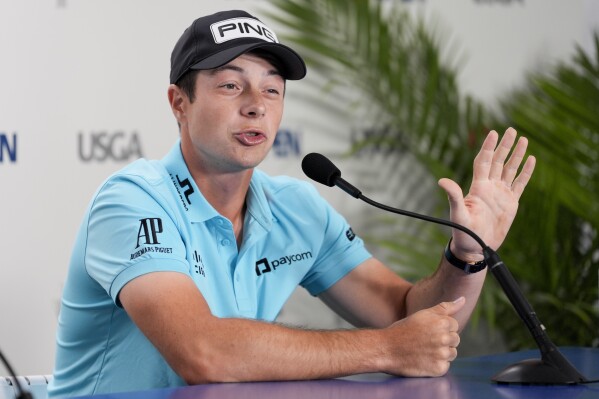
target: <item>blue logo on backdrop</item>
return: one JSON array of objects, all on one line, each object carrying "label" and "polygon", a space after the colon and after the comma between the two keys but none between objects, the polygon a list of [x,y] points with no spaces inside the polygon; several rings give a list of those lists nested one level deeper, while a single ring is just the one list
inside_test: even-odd
[{"label": "blue logo on backdrop", "polygon": [[[80,161],[88,162],[95,161],[100,162],[104,162],[108,160],[119,161],[127,161],[143,157],[140,140],[136,132],[128,133],[121,131],[108,132],[106,131],[93,131],[86,135],[80,132],[78,136],[78,148]],[[86,143],[84,137],[89,137]]]},{"label": "blue logo on backdrop", "polygon": [[273,151],[275,155],[279,157],[283,157],[300,156],[302,152],[301,151],[301,133],[293,131],[286,129],[282,129],[278,131],[277,135],[273,144]]},{"label": "blue logo on backdrop", "polygon": [[5,159],[13,163],[17,162],[17,134],[13,133],[11,137],[3,132],[0,132],[0,163],[3,163]]}]

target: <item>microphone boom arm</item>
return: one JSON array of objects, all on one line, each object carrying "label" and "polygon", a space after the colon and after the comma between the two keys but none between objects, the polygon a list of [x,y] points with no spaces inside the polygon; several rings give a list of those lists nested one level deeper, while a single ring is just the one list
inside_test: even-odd
[{"label": "microphone boom arm", "polygon": [[541,359],[533,359],[525,360],[510,366],[494,376],[492,380],[499,383],[530,384],[574,384],[590,382],[565,358],[549,338],[544,327],[506,266],[501,260],[496,252],[485,244],[479,236],[465,226],[446,220],[423,215],[383,205],[366,197],[353,185],[341,178],[341,172],[329,159],[319,153],[312,153],[305,156],[302,162],[302,169],[307,176],[320,183],[330,187],[336,185],[350,195],[378,208],[394,213],[455,228],[467,234],[479,243],[483,251],[485,262],[503,290],[505,294],[528,329],[539,348],[542,355]]},{"label": "microphone boom arm", "polygon": [[[549,337],[545,328],[539,320],[535,312],[507,267],[493,249],[486,245],[482,239],[471,230],[459,224],[450,221],[391,207],[377,202],[363,195],[353,186],[339,176],[334,183],[351,195],[375,207],[394,213],[455,228],[467,234],[478,242],[482,248],[485,261],[491,272],[503,290],[506,296],[528,329],[540,350],[542,359],[529,359],[511,365],[491,378],[496,383],[516,384],[575,384],[589,382],[563,355]],[[356,189],[350,193],[351,188]]]}]

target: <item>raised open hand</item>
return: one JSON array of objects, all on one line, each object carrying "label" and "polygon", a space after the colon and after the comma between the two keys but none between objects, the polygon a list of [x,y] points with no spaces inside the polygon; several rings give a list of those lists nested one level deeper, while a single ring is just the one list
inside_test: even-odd
[{"label": "raised open hand", "polygon": [[[489,133],[474,161],[473,180],[468,194],[465,198],[458,184],[449,179],[441,179],[438,184],[447,192],[450,205],[450,218],[453,222],[464,225],[478,234],[487,245],[496,250],[503,242],[516,215],[519,199],[531,177],[537,160],[532,156],[528,157],[519,174],[517,173],[524,158],[528,142],[526,138],[520,137],[507,162],[505,162],[516,141],[517,132],[512,128],[508,128],[498,146],[499,135],[494,130]],[[467,262],[478,261],[482,259],[482,250],[479,244],[466,234],[454,229],[451,250],[457,257]]]}]

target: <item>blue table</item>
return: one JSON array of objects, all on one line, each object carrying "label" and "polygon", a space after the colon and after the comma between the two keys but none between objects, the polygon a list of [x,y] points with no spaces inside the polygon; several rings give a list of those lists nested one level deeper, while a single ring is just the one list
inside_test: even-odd
[{"label": "blue table", "polygon": [[[305,381],[240,383],[212,384],[95,396],[89,399],[286,399],[353,399],[362,398],[375,399],[390,398],[489,399],[497,398],[506,399],[524,398],[529,399],[599,399],[599,383],[567,386],[509,385],[499,385],[491,382],[490,378],[505,367],[520,360],[540,357],[538,350],[532,350],[504,354],[467,358],[459,358],[453,362],[450,371],[446,376],[438,378],[399,378],[381,374],[364,374],[340,379]],[[599,349],[585,348],[559,348],[562,352],[578,370],[590,380],[599,380]]]}]

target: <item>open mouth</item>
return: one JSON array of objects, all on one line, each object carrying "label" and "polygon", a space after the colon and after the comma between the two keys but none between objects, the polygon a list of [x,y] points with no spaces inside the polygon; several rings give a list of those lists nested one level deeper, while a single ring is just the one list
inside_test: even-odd
[{"label": "open mouth", "polygon": [[237,134],[235,136],[238,141],[244,145],[248,146],[252,146],[260,144],[267,140],[266,136],[262,132],[250,131],[245,131]]}]

